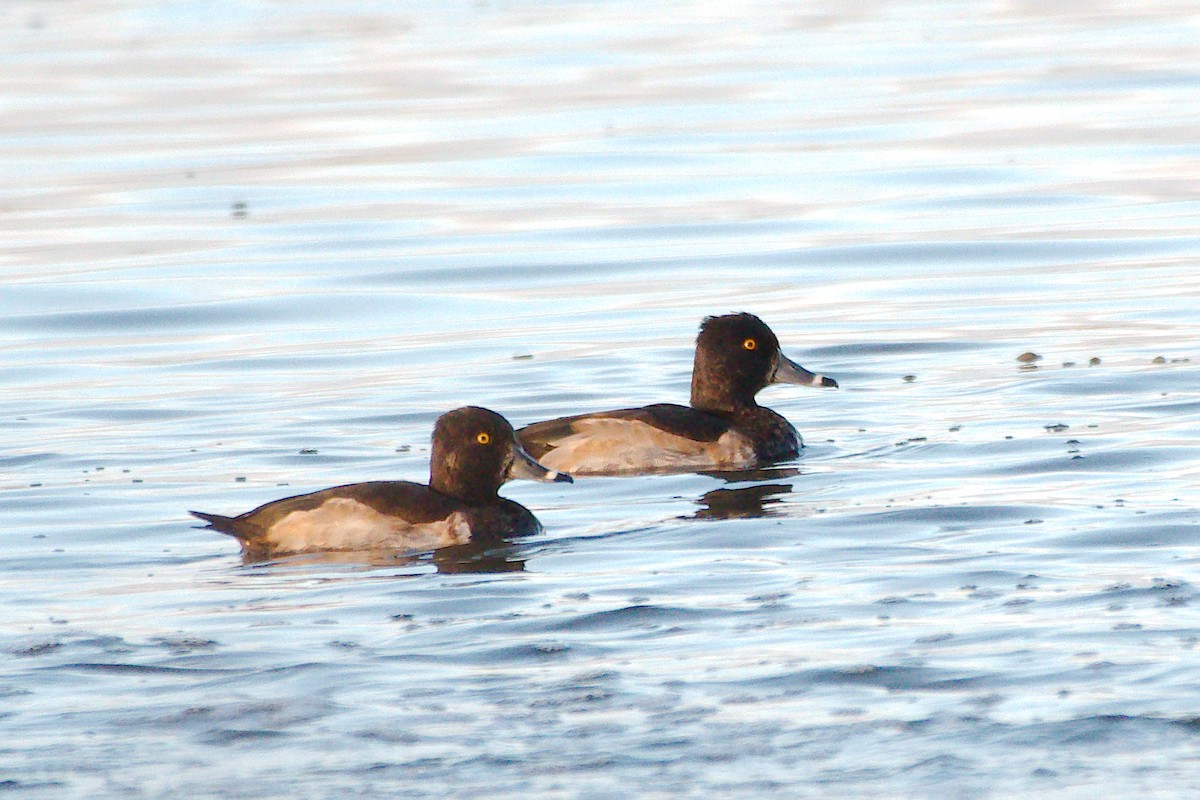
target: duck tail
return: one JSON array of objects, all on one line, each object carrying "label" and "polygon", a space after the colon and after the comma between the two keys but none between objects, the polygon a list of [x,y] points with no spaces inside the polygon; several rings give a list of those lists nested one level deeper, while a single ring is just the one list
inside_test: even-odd
[{"label": "duck tail", "polygon": [[225,534],[241,538],[240,534],[236,529],[237,527],[235,518],[195,511],[188,511],[191,515],[208,523],[206,529],[212,529]]}]

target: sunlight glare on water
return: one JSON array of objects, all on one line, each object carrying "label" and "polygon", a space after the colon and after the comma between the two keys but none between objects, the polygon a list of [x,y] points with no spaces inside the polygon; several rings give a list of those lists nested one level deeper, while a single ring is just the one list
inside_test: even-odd
[{"label": "sunlight glare on water", "polygon": [[[247,0],[168,4],[15,2],[0,11],[0,593],[0,791],[11,797],[663,797],[1186,796],[1200,788],[1197,591],[1200,467],[1200,271],[1200,16],[1190,3],[889,3],[858,10],[841,3],[278,3]],[[366,479],[426,479],[432,421],[463,403],[494,407],[518,426],[553,416],[687,399],[694,335],[703,316],[737,310],[760,314],[794,360],[840,381],[837,392],[770,386],[758,399],[793,420],[808,445],[798,460],[750,472],[581,479],[575,485],[512,483],[503,492],[537,513],[546,531],[492,552],[312,556],[244,564],[235,540],[193,527],[189,508],[231,515],[284,496]]]}]

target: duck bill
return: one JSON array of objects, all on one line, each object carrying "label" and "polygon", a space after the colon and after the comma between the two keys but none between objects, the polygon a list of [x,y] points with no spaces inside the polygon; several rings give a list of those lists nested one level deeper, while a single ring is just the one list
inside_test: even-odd
[{"label": "duck bill", "polygon": [[838,384],[834,379],[810,372],[781,353],[771,382],[804,385],[818,387],[826,387],[837,388]]},{"label": "duck bill", "polygon": [[522,448],[518,445],[514,445],[514,459],[508,473],[508,478],[512,479],[517,478],[546,482],[561,482],[572,483],[573,479],[569,474],[548,469],[534,459]]}]

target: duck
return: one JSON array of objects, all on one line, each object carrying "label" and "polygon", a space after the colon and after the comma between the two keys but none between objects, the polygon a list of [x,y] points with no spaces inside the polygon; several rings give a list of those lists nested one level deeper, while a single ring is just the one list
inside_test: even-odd
[{"label": "duck", "polygon": [[246,557],[257,559],[296,554],[339,551],[430,550],[541,532],[541,524],[527,508],[498,494],[499,487],[513,477],[548,482],[573,482],[570,475],[539,464],[519,445],[511,425],[500,413],[469,405],[440,415],[433,427],[429,485],[408,481],[376,481],[343,485],[273,501],[234,517],[194,511],[188,513],[208,523],[206,527],[237,538]]},{"label": "duck", "polygon": [[756,315],[744,312],[704,317],[696,341],[689,406],[665,403],[569,416],[534,423],[517,430],[517,438],[525,449],[545,467],[578,476],[637,474],[659,472],[744,470],[796,456],[803,443],[798,431],[781,415],[756,403],[755,395],[768,384],[781,383],[837,388],[837,380],[809,371],[784,355],[774,331]]}]

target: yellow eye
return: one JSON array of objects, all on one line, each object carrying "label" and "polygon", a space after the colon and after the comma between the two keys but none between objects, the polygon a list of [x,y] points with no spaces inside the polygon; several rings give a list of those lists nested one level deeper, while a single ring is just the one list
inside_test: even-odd
[{"label": "yellow eye", "polygon": [[490,443],[491,439],[490,435],[485,432],[480,432],[476,438],[477,442],[482,445],[486,445]]},{"label": "yellow eye", "polygon": [[755,339],[751,338],[744,339],[743,345],[744,349],[752,351],[756,349],[757,343]]}]

